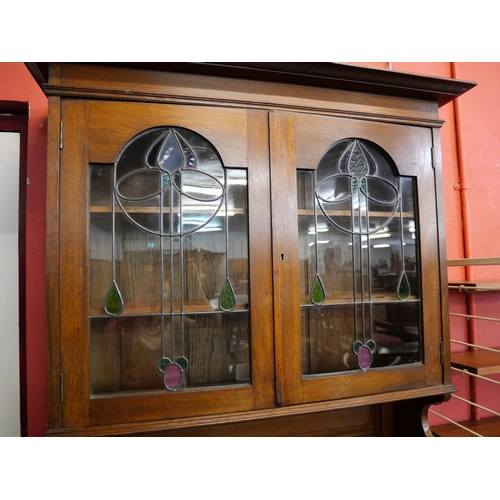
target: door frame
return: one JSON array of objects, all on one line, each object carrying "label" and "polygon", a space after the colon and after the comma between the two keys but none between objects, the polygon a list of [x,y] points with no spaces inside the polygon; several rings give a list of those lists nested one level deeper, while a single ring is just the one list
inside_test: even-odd
[{"label": "door frame", "polygon": [[20,136],[19,183],[18,228],[18,252],[19,316],[19,371],[20,393],[20,423],[21,437],[27,437],[28,433],[27,383],[26,340],[26,216],[27,194],[27,162],[28,104],[23,102],[0,101],[0,132],[18,132]]}]

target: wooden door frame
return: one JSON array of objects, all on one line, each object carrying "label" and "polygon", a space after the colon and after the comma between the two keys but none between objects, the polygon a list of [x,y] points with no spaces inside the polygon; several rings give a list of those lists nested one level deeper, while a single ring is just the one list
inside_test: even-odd
[{"label": "wooden door frame", "polygon": [[19,293],[19,355],[20,405],[20,420],[21,437],[27,437],[28,433],[27,383],[26,342],[26,248],[26,216],[27,194],[27,173],[28,113],[28,104],[23,102],[0,101],[0,132],[18,132],[20,137],[19,178],[18,241],[18,249],[19,267],[18,271]]}]

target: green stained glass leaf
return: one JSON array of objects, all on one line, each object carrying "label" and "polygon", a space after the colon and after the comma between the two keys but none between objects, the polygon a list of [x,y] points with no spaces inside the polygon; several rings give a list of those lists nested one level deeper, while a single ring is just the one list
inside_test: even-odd
[{"label": "green stained glass leaf", "polygon": [[178,171],[174,173],[173,180],[176,187],[177,187],[180,191],[182,187],[181,184],[181,173]]},{"label": "green stained glass leaf", "polygon": [[372,353],[374,353],[376,348],[376,344],[374,340],[371,339],[367,341],[365,345]]},{"label": "green stained glass leaf", "polygon": [[356,142],[351,153],[348,164],[348,173],[354,177],[359,179],[365,177],[368,173],[368,166],[366,160],[362,151],[358,143]]},{"label": "green stained glass leaf", "polygon": [[170,178],[168,174],[169,173],[163,172],[162,179],[162,189],[164,190],[168,187]]},{"label": "green stained glass leaf", "polygon": [[163,373],[170,364],[172,364],[171,360],[167,358],[162,358],[158,364],[158,370]]},{"label": "green stained glass leaf", "polygon": [[179,365],[184,372],[187,369],[188,365],[188,360],[183,356],[177,359],[176,359],[175,363]]},{"label": "green stained glass leaf", "polygon": [[321,305],[326,299],[326,295],[325,290],[323,284],[319,275],[316,275],[312,286],[310,296],[312,304],[313,303],[316,305]]},{"label": "green stained glass leaf", "polygon": [[114,316],[120,315],[123,311],[124,305],[122,297],[120,292],[118,286],[114,280],[113,280],[108,291],[105,299],[104,308],[105,312],[109,315]]},{"label": "green stained glass leaf", "polygon": [[232,286],[228,278],[227,278],[222,288],[221,293],[219,299],[219,309],[226,311],[232,311],[236,306],[236,297]]},{"label": "green stained glass leaf", "polygon": [[399,281],[397,291],[397,295],[398,299],[403,301],[407,300],[410,296],[411,294],[410,285],[407,277],[405,273],[403,272]]},{"label": "green stained glass leaf", "polygon": [[353,344],[352,349],[352,350],[356,355],[358,354],[360,350],[363,345],[362,342],[358,341],[357,341]]}]

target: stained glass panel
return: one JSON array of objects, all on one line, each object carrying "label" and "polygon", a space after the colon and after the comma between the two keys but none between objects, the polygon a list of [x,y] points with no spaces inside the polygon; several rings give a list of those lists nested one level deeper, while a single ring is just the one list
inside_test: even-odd
[{"label": "stained glass panel", "polygon": [[158,390],[179,391],[220,384],[249,383],[251,374],[249,348],[247,184],[246,170],[225,167],[214,147],[202,137],[188,129],[161,127],[143,131],[124,145],[114,165],[90,165],[90,221],[91,381],[93,394],[134,390]]},{"label": "stained glass panel", "polygon": [[[327,150],[314,171],[297,171],[297,184],[303,351],[303,375],[355,370],[365,371],[392,365],[419,362],[421,358],[420,311],[420,283],[418,259],[418,223],[416,215],[415,178],[398,176],[396,167],[389,156],[375,144],[360,139],[345,139],[334,144]],[[399,321],[403,305],[408,313],[404,322]]]}]

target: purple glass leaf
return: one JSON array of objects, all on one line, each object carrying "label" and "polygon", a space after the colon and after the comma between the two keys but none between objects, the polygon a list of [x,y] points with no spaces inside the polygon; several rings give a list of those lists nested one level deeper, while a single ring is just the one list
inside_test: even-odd
[{"label": "purple glass leaf", "polygon": [[193,151],[179,135],[177,135],[177,137],[181,145],[184,154],[185,160],[185,164],[186,168],[190,168],[195,169],[197,166],[197,162],[196,157]]},{"label": "purple glass leaf", "polygon": [[172,174],[177,170],[183,167],[184,162],[183,161],[184,155],[175,137],[173,132],[169,130],[159,150],[157,158],[157,165],[162,169]]}]

